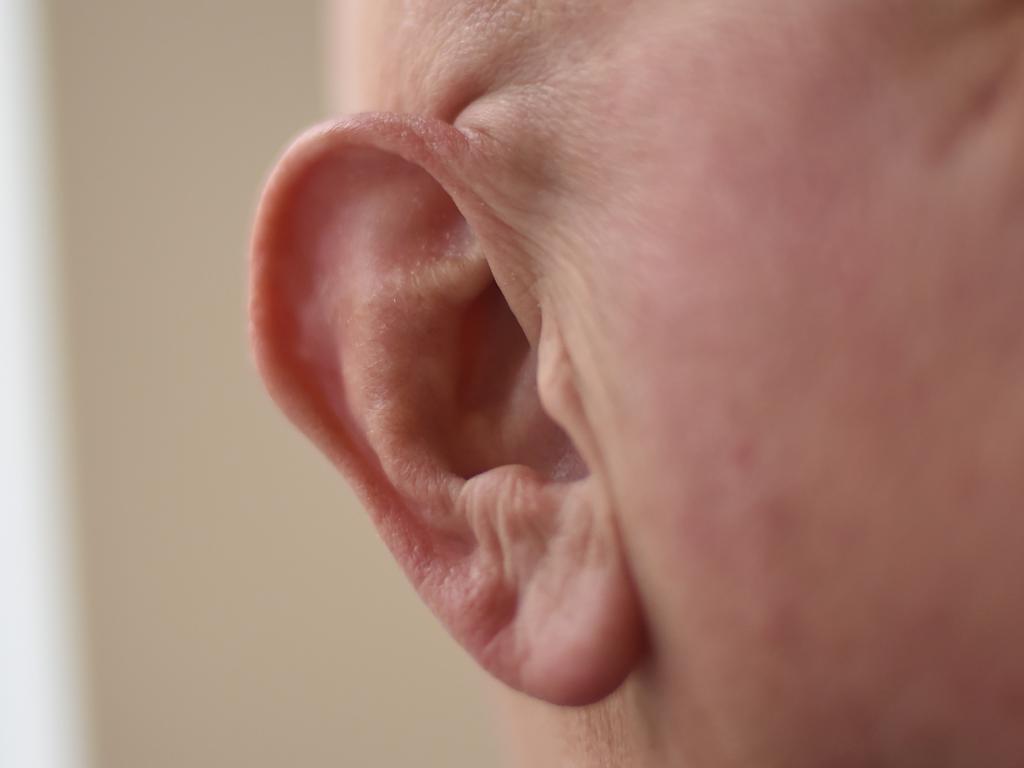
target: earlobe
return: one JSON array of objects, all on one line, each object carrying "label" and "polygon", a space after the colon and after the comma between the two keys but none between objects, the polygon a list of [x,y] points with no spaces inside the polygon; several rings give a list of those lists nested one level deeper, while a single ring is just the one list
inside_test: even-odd
[{"label": "earlobe", "polygon": [[613,691],[636,663],[642,648],[643,625],[616,531],[615,518],[599,476],[588,476],[573,444],[542,404],[538,392],[538,355],[495,282],[486,256],[492,249],[490,212],[473,193],[476,174],[486,174],[486,161],[456,128],[444,123],[390,115],[367,115],[304,135],[286,154],[269,182],[258,213],[252,253],[251,328],[256,359],[275,401],[354,483],[386,541],[426,601],[454,635],[488,670],[510,685],[558,704],[589,703]]}]

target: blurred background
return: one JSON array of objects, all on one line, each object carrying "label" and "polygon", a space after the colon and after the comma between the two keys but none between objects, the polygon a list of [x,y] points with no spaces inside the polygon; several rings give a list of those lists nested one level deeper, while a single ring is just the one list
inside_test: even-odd
[{"label": "blurred background", "polygon": [[259,768],[263,766],[484,766],[497,764],[483,679],[418,602],[339,477],[273,410],[253,371],[246,346],[245,263],[249,223],[262,179],[291,135],[329,114],[327,9],[313,0],[0,0],[0,468],[0,768]]}]

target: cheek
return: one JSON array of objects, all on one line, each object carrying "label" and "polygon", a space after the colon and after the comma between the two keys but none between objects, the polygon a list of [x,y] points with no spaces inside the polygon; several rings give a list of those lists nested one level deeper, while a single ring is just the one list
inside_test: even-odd
[{"label": "cheek", "polygon": [[708,291],[716,300],[682,292],[660,303],[647,298],[642,316],[648,330],[622,349],[622,415],[614,427],[612,468],[627,547],[650,618],[669,697],[693,741],[740,742],[754,754],[777,754],[793,743],[820,757],[868,761],[869,753],[835,754],[830,750],[858,745],[870,750],[886,727],[904,729],[912,740],[938,739],[954,723],[977,717],[979,732],[1011,721],[1024,686],[1024,625],[1018,607],[1024,599],[1018,552],[1024,537],[1024,484],[1021,477],[1024,412],[1012,382],[1021,380],[992,355],[919,345],[921,337],[950,338],[955,329],[934,319],[906,325],[902,313],[842,316],[832,303],[800,298],[828,293],[829,287],[805,285],[806,273],[796,274],[786,312],[757,296],[759,283],[730,272],[736,293]]},{"label": "cheek", "polygon": [[[739,743],[752,754],[778,754],[789,741],[840,766],[876,759],[890,727],[900,732],[899,749],[946,742],[956,721],[996,738],[998,722],[1009,731],[1024,685],[1024,620],[1019,619],[1024,593],[1017,552],[1024,541],[1024,398],[1020,390],[1024,344],[1019,300],[1021,223],[988,214],[1006,207],[955,184],[954,168],[872,165],[871,143],[849,144],[841,154],[807,139],[803,146],[783,145],[778,163],[745,164],[740,152],[723,154],[693,178],[680,177],[645,201],[645,223],[626,233],[602,233],[602,248],[632,256],[597,274],[598,305],[605,308],[592,344],[607,363],[610,419],[604,438],[629,550],[668,675],[694,742]],[[801,153],[834,158],[835,166],[800,165]],[[913,156],[913,147],[892,147],[896,156]]]}]

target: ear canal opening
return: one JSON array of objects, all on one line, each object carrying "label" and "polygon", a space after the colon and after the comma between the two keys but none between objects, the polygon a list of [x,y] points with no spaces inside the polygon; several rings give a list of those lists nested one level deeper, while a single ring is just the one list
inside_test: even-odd
[{"label": "ear canal opening", "polygon": [[531,344],[497,283],[493,280],[466,306],[458,340],[460,369],[456,384],[456,412],[465,415],[460,437],[452,444],[451,470],[466,480],[501,466],[514,465],[526,466],[545,479],[558,482],[570,482],[588,477],[589,470],[570,438],[542,407],[537,382],[537,350]]}]

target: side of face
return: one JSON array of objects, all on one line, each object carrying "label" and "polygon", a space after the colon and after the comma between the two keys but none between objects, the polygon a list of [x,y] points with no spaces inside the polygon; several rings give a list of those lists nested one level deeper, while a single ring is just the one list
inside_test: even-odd
[{"label": "side of face", "polygon": [[1015,3],[795,3],[557,2],[458,3],[426,1],[357,9],[367,33],[362,103],[392,115],[358,119],[305,137],[281,161],[261,210],[254,252],[253,311],[257,359],[283,408],[361,488],[368,507],[417,587],[457,638],[498,678],[532,695],[568,705],[600,700],[628,678],[630,708],[662,763],[702,766],[1015,766],[1024,762],[1024,568],[1024,409],[1021,289],[1024,279],[1024,11]]}]

